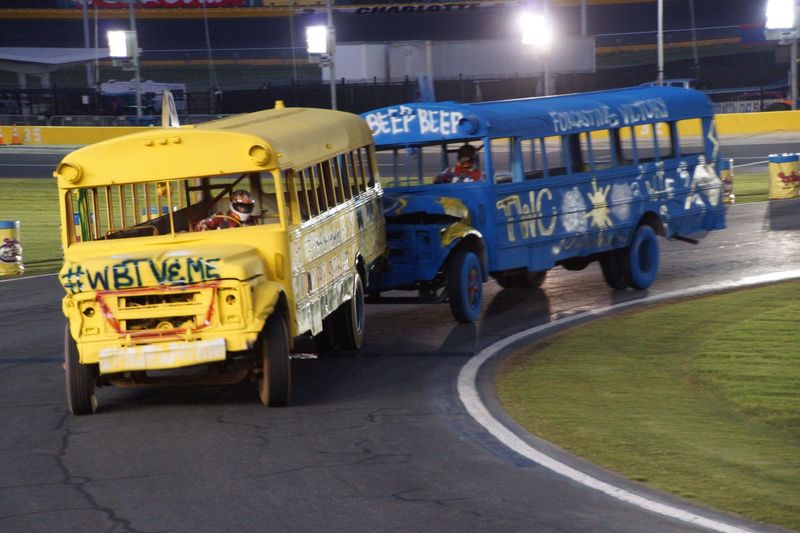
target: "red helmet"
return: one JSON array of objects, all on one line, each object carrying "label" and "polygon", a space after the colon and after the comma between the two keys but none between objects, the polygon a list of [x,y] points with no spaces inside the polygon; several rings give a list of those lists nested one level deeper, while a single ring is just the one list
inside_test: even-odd
[{"label": "red helmet", "polygon": [[245,221],[249,219],[255,207],[255,202],[250,193],[246,190],[236,190],[231,193],[230,198],[230,209],[237,215],[240,220]]}]

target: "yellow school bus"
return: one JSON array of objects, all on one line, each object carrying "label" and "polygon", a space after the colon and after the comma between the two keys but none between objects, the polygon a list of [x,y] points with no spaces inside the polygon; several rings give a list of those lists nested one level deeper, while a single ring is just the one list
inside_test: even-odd
[{"label": "yellow school bus", "polygon": [[85,147],[67,155],[55,170],[59,191],[64,264],[58,276],[66,292],[62,306],[68,322],[65,331],[65,363],[68,406],[73,414],[91,414],[97,408],[96,385],[132,386],[171,383],[227,384],[253,377],[263,404],[273,406],[287,405],[290,395],[290,352],[294,338],[309,333],[329,349],[359,349],[364,335],[364,293],[371,269],[379,267],[386,254],[381,196],[371,134],[364,121],[352,114],[320,109],[280,108],[227,118],[189,128],[158,128]]}]

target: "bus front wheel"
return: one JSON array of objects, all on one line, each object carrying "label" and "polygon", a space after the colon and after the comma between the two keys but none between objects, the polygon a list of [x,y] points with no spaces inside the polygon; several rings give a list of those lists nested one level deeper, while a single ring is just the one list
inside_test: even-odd
[{"label": "bus front wheel", "polygon": [[648,225],[642,225],[637,228],[630,246],[627,250],[626,259],[627,272],[630,284],[635,289],[648,289],[655,280],[659,265],[659,249],[656,232]]},{"label": "bus front wheel", "polygon": [[261,370],[258,382],[259,396],[262,404],[272,407],[280,407],[285,406],[289,403],[291,383],[291,373],[288,331],[285,320],[279,312],[268,319],[258,343],[258,355],[260,359]]},{"label": "bus front wheel", "polygon": [[77,345],[70,332],[68,323],[65,329],[65,356],[66,388],[69,411],[74,415],[82,415],[93,414],[97,408],[97,401],[95,391],[95,374],[93,365],[85,365],[80,363]]},{"label": "bus front wheel", "polygon": [[452,259],[448,267],[446,284],[451,311],[456,320],[463,323],[470,323],[476,320],[480,312],[482,300],[482,278],[480,261],[475,253],[468,251],[459,251]]}]

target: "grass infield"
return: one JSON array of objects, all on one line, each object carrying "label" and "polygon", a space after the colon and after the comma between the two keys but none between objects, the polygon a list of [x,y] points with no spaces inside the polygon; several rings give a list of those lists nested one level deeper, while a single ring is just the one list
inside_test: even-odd
[{"label": "grass infield", "polygon": [[4,199],[0,204],[0,220],[17,220],[21,221],[20,238],[23,250],[23,263],[25,267],[25,274],[36,274],[56,271],[60,268],[62,260],[61,244],[59,231],[60,223],[57,189],[55,179],[22,178],[18,179],[0,179],[0,190]]},{"label": "grass infield", "polygon": [[757,520],[800,530],[800,338],[795,317],[800,316],[800,282],[791,282],[654,307],[643,312],[615,315],[563,333],[515,354],[502,363],[497,377],[497,393],[504,407],[523,427],[573,453],[627,477],[692,500]]}]

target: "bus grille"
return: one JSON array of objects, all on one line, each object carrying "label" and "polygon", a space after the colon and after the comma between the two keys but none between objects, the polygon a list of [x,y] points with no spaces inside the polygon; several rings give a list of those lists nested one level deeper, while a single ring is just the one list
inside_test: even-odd
[{"label": "bus grille", "polygon": [[135,341],[149,341],[153,339],[179,338],[209,326],[217,321],[217,283],[207,283],[200,285],[146,289],[138,289],[98,293],[97,300],[111,329],[119,335],[128,336]]}]

